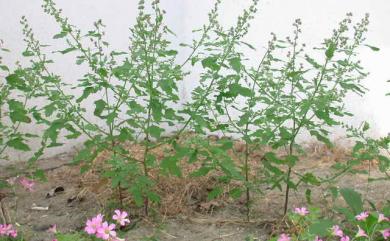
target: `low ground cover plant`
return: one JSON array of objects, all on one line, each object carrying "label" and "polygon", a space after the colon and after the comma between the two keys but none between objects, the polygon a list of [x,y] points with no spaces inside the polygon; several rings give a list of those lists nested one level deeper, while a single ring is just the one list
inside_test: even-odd
[{"label": "low ground cover plant", "polygon": [[336,207],[335,211],[343,214],[345,216],[340,221],[326,217],[321,215],[321,210],[317,208],[312,208],[300,207],[293,210],[288,215],[288,226],[291,233],[283,233],[271,240],[285,241],[292,240],[340,240],[344,241],[355,240],[388,240],[390,236],[389,202],[382,210],[378,210],[374,206],[372,211],[365,210],[363,206],[363,201],[360,194],[351,189],[344,189],[340,191],[348,205],[348,208],[340,207]]},{"label": "low ground cover plant", "polygon": [[[34,179],[44,179],[43,170],[36,170],[36,162],[46,149],[62,146],[61,139],[77,139],[82,136],[86,138],[83,149],[74,157],[73,164],[80,165],[82,173],[93,167],[95,158],[102,153],[109,153],[99,174],[109,179],[117,194],[118,208],[125,208],[124,193],[129,193],[132,201],[148,216],[152,207],[160,204],[160,196],[155,192],[156,179],[151,176],[182,176],[181,163],[186,162],[197,167],[191,174],[193,178],[218,172],[218,182],[208,194],[209,200],[227,193],[235,198],[245,196],[246,220],[251,220],[252,192],[263,192],[260,186],[265,184],[271,189],[278,189],[284,192],[283,213],[287,214],[291,189],[297,190],[303,184],[307,185],[306,198],[310,200],[311,188],[327,183],[334,194],[332,182],[343,174],[356,172],[355,167],[365,161],[377,161],[384,180],[388,177],[390,161],[385,152],[389,150],[389,138],[374,139],[367,136],[368,123],[356,128],[344,123],[343,117],[351,117],[344,104],[345,97],[350,94],[362,95],[367,91],[361,82],[367,75],[358,58],[360,48],[380,49],[366,44],[365,34],[370,20],[368,15],[354,24],[352,14],[348,14],[319,46],[307,46],[301,42],[302,23],[299,19],[294,22],[292,37],[280,38],[272,34],[263,55],[259,56],[256,67],[245,56],[246,51],[256,51],[252,45],[243,41],[250,28],[250,23],[257,12],[258,0],[253,0],[230,28],[225,28],[218,20],[220,1],[216,2],[209,14],[208,22],[199,29],[191,44],[182,44],[181,47],[190,48],[191,52],[184,62],[178,63],[179,48],[175,48],[169,40],[176,36],[164,22],[165,11],[160,8],[159,1],[139,1],[137,21],[130,29],[128,50],[115,50],[105,39],[103,20],[97,20],[90,31],[79,30],[62,12],[52,0],[43,0],[43,10],[59,25],[59,32],[52,37],[56,41],[63,41],[67,47],[49,54],[49,46],[38,41],[25,16],[21,20],[26,48],[22,55],[30,61],[27,65],[17,64],[14,69],[0,63],[0,69],[6,76],[0,80],[0,158],[5,159],[5,151],[10,148],[20,151],[34,151],[28,163],[31,170],[28,177],[18,177],[17,181],[31,192]],[[385,240],[388,232],[388,214],[370,212],[363,220],[348,219],[352,226],[328,228],[319,235],[307,232],[318,220],[318,210],[302,207],[289,214],[290,222],[296,230],[290,234],[283,234],[274,240],[321,240],[326,237],[340,236],[342,240],[357,238],[372,240],[380,236],[379,230]],[[334,166],[334,171],[330,176],[322,177],[310,172],[295,172],[294,168],[305,150],[296,139],[305,133],[330,147],[334,144],[329,138],[331,127],[345,127],[350,138],[355,141],[351,159]],[[120,223],[116,225],[105,221],[101,214],[87,221],[86,233],[90,236],[80,236],[79,240],[86,239],[121,240],[117,234],[118,228],[128,224],[127,213],[118,210],[112,218]],[[61,55],[69,54],[75,57],[75,66],[87,66],[87,71],[74,83],[68,83],[59,75],[51,71],[52,54]],[[181,106],[178,83],[195,72],[198,85],[191,93],[191,99]],[[17,232],[8,217],[0,227],[0,234],[8,239],[17,237]],[[44,129],[42,135],[20,132],[20,125],[41,125]],[[267,151],[256,159],[256,169],[251,169],[249,162],[255,151],[267,147]],[[39,138],[41,145],[37,150],[30,150],[28,139]],[[171,147],[162,157],[155,155],[153,150],[164,145]],[[140,145],[142,153],[135,153],[128,149],[129,143]],[[243,150],[239,152],[234,148],[235,138],[243,142]],[[213,133],[221,137],[212,142],[206,137]],[[57,240],[70,240],[66,235],[57,233]],[[184,141],[179,141],[180,137],[189,132],[194,133]],[[31,106],[30,101],[41,99],[42,105]],[[0,189],[9,188],[9,183],[2,179]],[[339,209],[347,218],[352,216],[344,209]],[[233,182],[235,187],[227,191],[226,187]],[[2,53],[7,50],[1,45]],[[177,131],[170,134],[173,127]]]}]

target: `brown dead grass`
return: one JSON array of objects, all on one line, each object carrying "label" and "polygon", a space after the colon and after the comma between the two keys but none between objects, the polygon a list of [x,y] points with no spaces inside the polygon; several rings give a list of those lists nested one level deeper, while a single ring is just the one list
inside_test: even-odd
[{"label": "brown dead grass", "polygon": [[[201,177],[191,177],[190,174],[199,168],[201,164],[200,162],[189,164],[185,159],[180,162],[182,173],[182,177],[169,176],[161,174],[157,169],[150,170],[150,178],[156,183],[154,191],[159,195],[161,199],[158,205],[152,207],[165,216],[174,216],[178,214],[189,214],[195,211],[208,212],[221,205],[225,202],[231,201],[227,195],[223,195],[217,199],[212,201],[207,200],[207,195],[212,189],[218,185],[217,177],[222,173],[212,172],[205,176]],[[81,185],[83,192],[88,192],[94,194],[99,203],[103,205],[110,200],[117,200],[122,199],[125,205],[129,205],[136,210],[135,204],[130,194],[125,190],[113,190],[108,179],[101,177],[102,170],[110,169],[110,166],[104,162],[110,158],[111,153],[107,151],[103,151],[97,157],[93,162],[92,168],[81,177]],[[350,149],[337,144],[333,147],[329,148],[325,145],[313,142],[305,145],[306,154],[300,157],[311,161],[313,167],[318,166],[330,166],[338,162],[343,162],[350,158]],[[252,177],[258,175],[258,171],[261,167],[261,160],[265,152],[270,151],[270,147],[263,147],[255,150],[250,154],[249,163]],[[234,146],[228,153],[237,164],[241,166],[242,156],[246,148],[243,142],[235,141]],[[162,160],[166,155],[172,153],[173,149],[169,145],[165,144],[151,151],[157,158],[158,162]],[[133,156],[139,160],[143,160],[144,147],[139,144],[129,144],[128,149]],[[232,188],[241,185],[240,183],[231,183],[225,187],[227,192]],[[366,169],[368,164],[375,165],[375,161],[371,161],[363,164],[356,168],[361,169]],[[216,141],[218,138],[214,136],[209,136],[210,141]],[[284,155],[284,150],[279,150],[277,154]],[[185,141],[190,135],[180,140]],[[306,165],[304,169],[311,167]],[[138,209],[141,214],[142,209]],[[245,201],[241,201],[241,205]]]}]

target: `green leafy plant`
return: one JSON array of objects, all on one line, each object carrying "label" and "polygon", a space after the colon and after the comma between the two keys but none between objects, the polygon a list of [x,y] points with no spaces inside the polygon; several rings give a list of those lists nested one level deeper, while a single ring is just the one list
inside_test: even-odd
[{"label": "green leafy plant", "polygon": [[[238,45],[252,46],[238,40],[247,32],[249,25],[243,24],[242,27],[225,32],[220,28],[215,31],[218,37],[208,44],[216,53],[210,56],[205,56],[201,62],[206,72],[201,75],[201,84],[193,92],[194,105],[200,102],[203,106],[189,113],[195,116],[193,125],[195,130],[206,130],[228,136],[238,137],[245,142],[245,150],[243,155],[237,155],[240,160],[246,195],[247,213],[249,218],[250,191],[256,180],[250,181],[248,160],[253,150],[269,144],[275,151],[266,153],[260,161],[263,165],[262,176],[256,179],[263,183],[270,183],[272,187],[282,188],[281,183],[286,183],[284,211],[287,211],[290,187],[296,189],[300,183],[320,185],[321,180],[312,173],[294,173],[293,169],[303,150],[296,141],[299,135],[307,133],[328,145],[333,145],[328,138],[330,127],[339,126],[343,123],[337,119],[352,115],[344,108],[343,100],[347,93],[363,94],[365,89],[359,82],[366,76],[356,57],[357,49],[364,45],[364,34],[367,30],[368,15],[350,31],[351,15],[349,14],[334,31],[332,36],[324,41],[323,46],[313,49],[323,54],[322,61],[309,56],[306,45],[298,43],[301,30],[301,20],[294,22],[294,36],[283,41],[273,36],[257,67],[247,67],[244,54],[235,49]],[[251,8],[239,21],[237,27],[251,19]],[[279,157],[277,151],[284,147],[287,154]],[[293,183],[292,174],[297,175],[298,180]],[[228,54],[222,51],[228,49]]]},{"label": "green leafy plant", "polygon": [[[194,31],[200,36],[190,44],[180,46],[190,48],[190,55],[180,64],[177,59],[179,51],[174,49],[170,41],[175,35],[164,23],[165,12],[159,7],[159,1],[151,1],[150,6],[141,0],[138,5],[139,12],[135,25],[130,28],[129,50],[114,50],[105,39],[104,23],[100,20],[94,22],[92,29],[85,32],[73,25],[52,0],[43,0],[43,11],[54,18],[60,29],[52,38],[56,41],[63,41],[66,45],[65,49],[53,51],[57,55],[71,55],[75,57],[75,67],[82,66],[87,70],[75,84],[66,82],[58,75],[50,70],[53,61],[46,52],[49,48],[36,38],[26,18],[21,19],[26,48],[22,55],[30,60],[30,64],[11,71],[5,65],[0,65],[1,69],[7,72],[7,85],[2,85],[1,106],[7,106],[12,125],[8,126],[1,120],[1,145],[27,151],[26,139],[39,137],[17,132],[20,123],[33,123],[45,126],[40,147],[30,160],[35,161],[43,154],[45,149],[62,146],[61,139],[77,139],[83,136],[87,138],[83,148],[74,159],[74,164],[80,164],[83,172],[94,166],[93,162],[100,153],[109,153],[100,173],[111,180],[112,187],[118,190],[118,199],[122,205],[122,190],[128,190],[137,205],[144,208],[144,213],[148,216],[150,203],[158,203],[160,199],[154,188],[156,179],[150,174],[182,176],[181,162],[184,158],[191,164],[200,163],[199,168],[192,173],[192,177],[205,176],[212,172],[218,172],[218,184],[208,193],[209,200],[226,193],[225,186],[231,182],[240,183],[228,193],[235,198],[245,194],[248,221],[250,216],[251,192],[260,191],[260,183],[285,191],[284,214],[288,208],[290,189],[297,189],[301,183],[317,186],[329,182],[347,172],[352,172],[358,160],[379,158],[381,162],[381,171],[388,170],[389,162],[379,149],[389,144],[386,138],[376,141],[365,138],[360,133],[351,131],[353,136],[365,140],[356,142],[353,160],[341,165],[332,177],[320,177],[311,172],[299,173],[293,170],[304,150],[297,140],[301,135],[309,135],[330,146],[329,134],[332,127],[344,125],[341,118],[353,115],[345,109],[344,99],[347,94],[354,93],[362,96],[366,90],[360,81],[367,76],[357,57],[359,49],[367,46],[376,52],[378,48],[365,44],[365,34],[369,21],[367,16],[354,25],[350,13],[320,46],[311,49],[300,41],[301,23],[299,19],[293,23],[293,36],[281,39],[273,35],[255,67],[245,55],[246,50],[255,50],[252,45],[243,41],[250,28],[250,22],[256,14],[258,1],[253,0],[248,8],[244,10],[232,27],[226,29],[218,22],[218,11],[221,1],[217,1],[209,14],[208,22],[199,30]],[[188,74],[197,74],[199,78],[197,87],[191,92],[191,99],[181,107],[178,85]],[[256,160],[256,167],[252,168],[250,162],[255,151],[266,146],[273,148]],[[155,155],[153,150],[167,143],[173,150],[165,152],[162,158]],[[29,108],[26,101],[34,98],[41,98],[43,105]],[[26,98],[25,103],[10,98],[12,91],[16,91]],[[241,153],[234,149],[234,138],[242,140],[244,148]],[[142,154],[136,153],[128,148],[129,143],[140,146]],[[196,133],[183,142],[176,141],[186,132]],[[224,137],[212,142],[205,137],[211,133]],[[167,138],[173,128],[177,131]]]},{"label": "green leafy plant", "polygon": [[[6,160],[10,158],[6,153],[7,150],[11,148],[16,151],[23,151],[21,152],[31,151],[28,140],[39,137],[36,134],[20,131],[21,125],[32,124],[32,117],[36,112],[35,107],[28,107],[29,101],[35,96],[35,92],[34,88],[36,83],[32,81],[25,81],[19,78],[17,69],[14,74],[10,74],[12,70],[1,62],[1,55],[0,57],[0,70],[2,73],[0,85],[0,159]],[[3,42],[0,40],[0,49],[1,53],[9,52],[8,49],[3,48]],[[3,74],[6,74],[5,79]]]}]

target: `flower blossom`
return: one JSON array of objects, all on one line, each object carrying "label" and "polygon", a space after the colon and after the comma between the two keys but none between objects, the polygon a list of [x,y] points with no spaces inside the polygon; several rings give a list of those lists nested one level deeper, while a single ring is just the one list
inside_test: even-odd
[{"label": "flower blossom", "polygon": [[114,211],[115,213],[112,218],[113,218],[113,220],[117,221],[118,224],[120,224],[120,226],[124,226],[128,223],[130,223],[130,220],[127,218],[128,214],[128,213],[124,211],[122,213],[120,210],[116,210]]},{"label": "flower blossom", "polygon": [[354,217],[359,221],[364,221],[369,215],[370,214],[366,211],[365,211],[361,213]]},{"label": "flower blossom", "polygon": [[356,237],[368,237],[368,236],[364,230],[360,228],[362,227],[358,226],[358,231],[356,235]]},{"label": "flower blossom", "polygon": [[332,231],[333,235],[340,237],[343,237],[343,232],[338,225],[334,225],[332,228]]},{"label": "flower blossom", "polygon": [[284,234],[281,234],[277,241],[290,241],[291,239],[288,235],[283,233]]},{"label": "flower blossom", "polygon": [[96,237],[101,238],[104,240],[108,240],[111,238],[116,238],[116,234],[115,229],[116,225],[114,224],[109,224],[106,222],[104,222],[98,229],[96,235]]},{"label": "flower blossom", "polygon": [[379,223],[385,221],[389,221],[389,218],[385,217],[385,215],[381,213],[378,215],[378,221]]},{"label": "flower blossom", "polygon": [[13,225],[11,224],[0,224],[0,237],[2,236],[6,236],[14,238],[17,237],[17,230],[13,228]]},{"label": "flower blossom", "polygon": [[390,236],[390,228],[388,228],[386,229],[381,232],[385,240],[387,240]]},{"label": "flower blossom", "polygon": [[92,218],[91,220],[87,220],[86,227],[85,226],[85,231],[89,234],[96,234],[98,230],[101,226],[103,222],[103,216],[102,214],[98,214],[97,216]]},{"label": "flower blossom", "polygon": [[342,237],[341,237],[340,241],[350,241],[349,235],[348,237],[347,235]]},{"label": "flower blossom", "polygon": [[33,191],[33,186],[34,188],[35,183],[34,181],[25,177],[21,177],[20,179],[19,177],[19,183],[27,190],[31,192]]},{"label": "flower blossom", "polygon": [[309,212],[306,207],[303,207],[299,208],[295,208],[294,213],[295,213],[301,216],[307,216],[305,215],[309,214]]}]

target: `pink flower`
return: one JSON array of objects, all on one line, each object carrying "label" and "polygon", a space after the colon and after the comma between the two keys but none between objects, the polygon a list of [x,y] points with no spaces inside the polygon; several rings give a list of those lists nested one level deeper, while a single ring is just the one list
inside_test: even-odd
[{"label": "pink flower", "polygon": [[34,181],[25,177],[21,177],[20,179],[19,177],[19,183],[27,190],[31,192],[33,191],[33,186],[34,188],[35,183]]},{"label": "pink flower", "polygon": [[349,241],[350,240],[349,236],[345,236],[341,237],[340,241]]},{"label": "pink flower", "polygon": [[340,237],[343,237],[343,232],[338,225],[334,225],[332,228],[332,231],[333,235]]},{"label": "pink flower", "polygon": [[368,237],[368,236],[364,230],[360,228],[362,227],[358,226],[358,231],[356,235],[356,237]]},{"label": "pink flower", "polygon": [[305,215],[309,214],[309,212],[306,207],[303,207],[299,208],[295,208],[294,213],[295,213],[301,216],[307,216]]},{"label": "pink flower", "polygon": [[53,234],[57,233],[57,228],[56,224],[52,224],[54,225],[51,225],[47,231],[51,233],[55,233]]},{"label": "pink flower", "polygon": [[383,221],[389,221],[389,218],[385,217],[385,215],[381,213],[378,215],[378,221],[379,223]]},{"label": "pink flower", "polygon": [[105,222],[98,228],[97,232],[96,237],[100,238],[104,240],[107,240],[111,238],[116,238],[116,232],[114,231],[116,226],[115,224],[109,224],[106,222]]},{"label": "pink flower", "polygon": [[386,229],[381,232],[385,240],[387,240],[390,236],[390,228],[389,228],[387,229]]},{"label": "pink flower", "polygon": [[355,217],[358,221],[364,221],[369,215],[370,214],[366,211],[363,212],[359,214]]},{"label": "pink flower", "polygon": [[324,241],[318,236],[316,236],[314,241]]},{"label": "pink flower", "polygon": [[12,224],[0,224],[0,236],[6,236],[13,237],[13,238],[17,237],[17,230],[13,228]]},{"label": "pink flower", "polygon": [[53,239],[52,241],[59,241],[57,239]]},{"label": "pink flower", "polygon": [[288,235],[283,233],[284,234],[281,234],[277,241],[290,241],[291,240],[289,236]]},{"label": "pink flower", "polygon": [[125,226],[127,224],[125,223],[130,223],[130,221],[131,220],[127,219],[128,213],[124,211],[122,213],[120,210],[116,210],[114,211],[115,213],[112,218],[117,221],[117,223],[121,225],[121,226]]},{"label": "pink flower", "polygon": [[92,218],[91,220],[87,220],[85,230],[88,234],[96,234],[98,230],[101,226],[103,221],[103,216],[102,214],[98,214],[97,216]]}]

